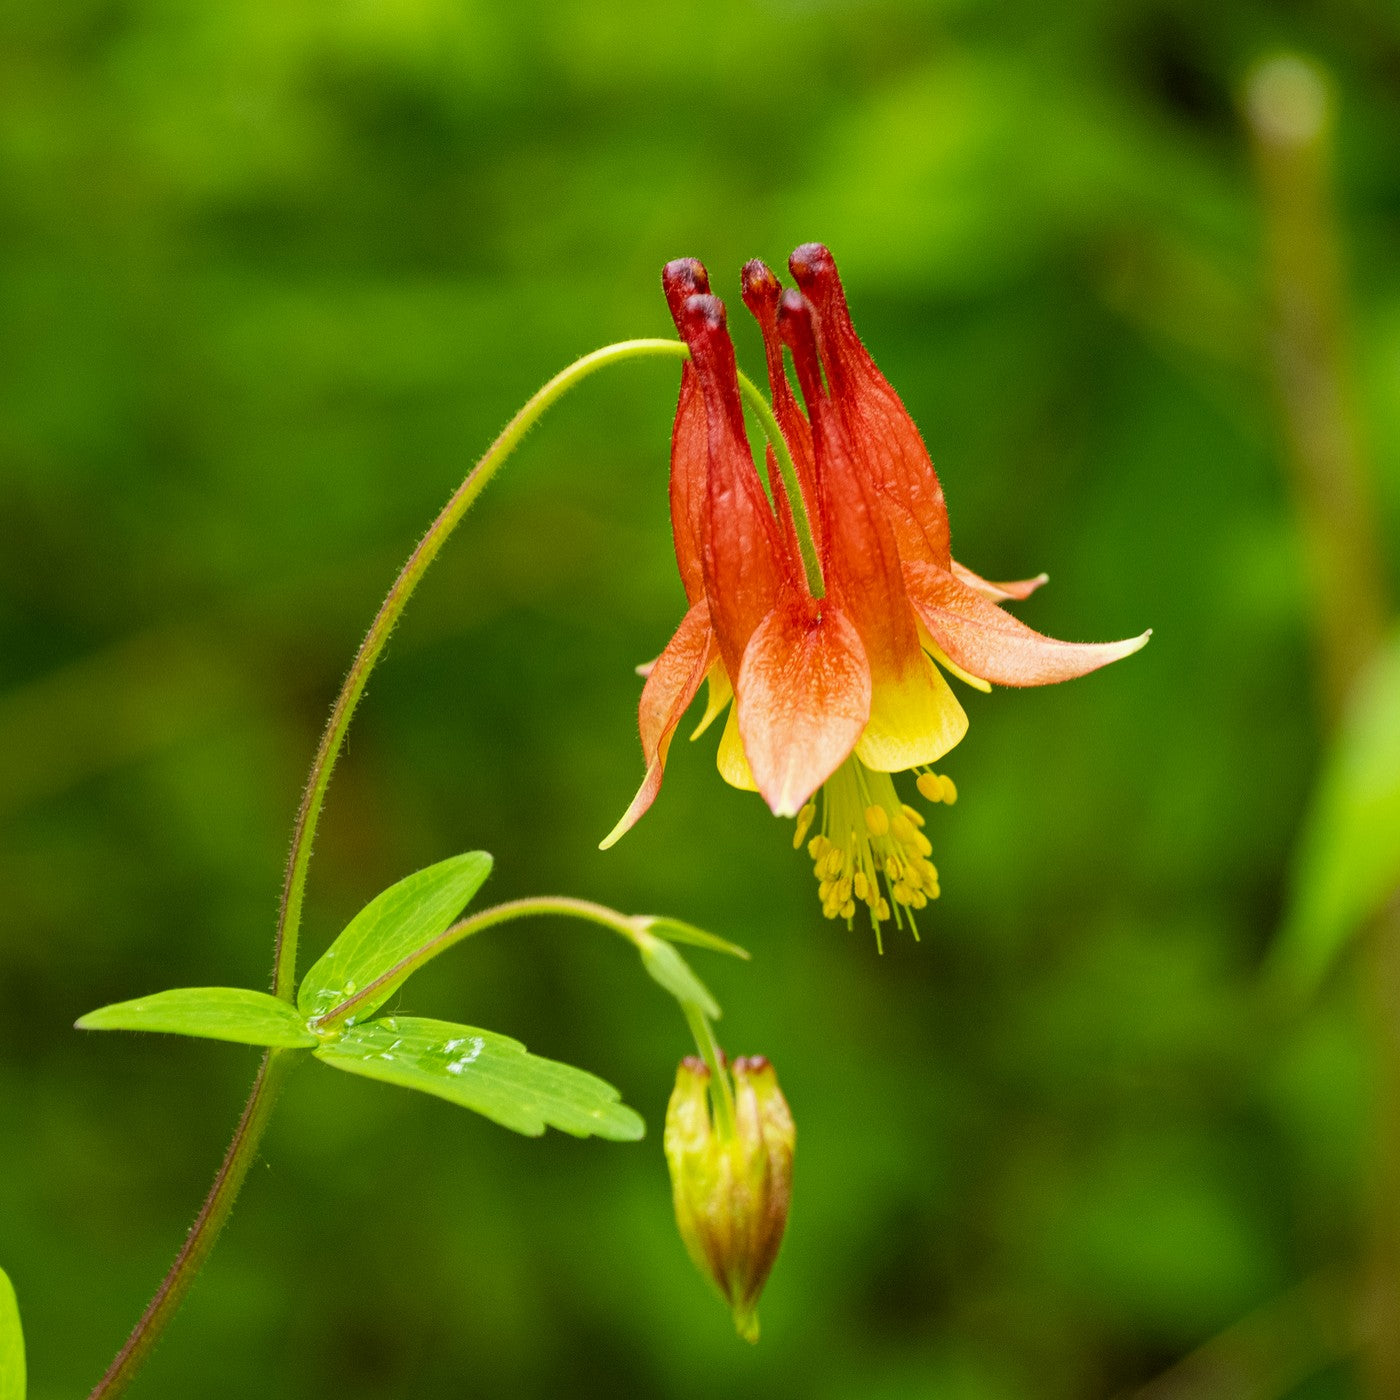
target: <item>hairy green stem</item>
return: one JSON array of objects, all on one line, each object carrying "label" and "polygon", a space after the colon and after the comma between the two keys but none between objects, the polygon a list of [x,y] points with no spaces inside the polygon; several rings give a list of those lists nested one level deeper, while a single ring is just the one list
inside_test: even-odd
[{"label": "hairy green stem", "polygon": [[[356,707],[374,667],[415,588],[455,528],[513,450],[545,412],[572,387],[605,365],[649,357],[689,358],[686,346],[677,340],[640,339],[610,345],[581,358],[550,380],[523,406],[475,466],[430,527],[390,589],[354,661],[336,701],[315,758],[296,821],[277,927],[273,992],[289,1002],[294,994],[298,937],[306,880],[315,832],[331,775]],[[792,460],[772,412],[758,388],[741,373],[740,388],[758,416],[777,457],[792,504],[804,561],[814,596],[822,596],[822,585],[805,504]]]},{"label": "hairy green stem", "polygon": [[[448,538],[503,463],[544,413],[572,387],[603,366],[644,358],[688,359],[688,348],[678,340],[640,339],[608,345],[579,359],[548,381],[518,412],[464,480],[418,544],[388,592],[342,686],[316,753],[297,815],[276,929],[273,975],[274,994],[294,1003],[298,937],[313,840],[333,770],[354,712],[373,669],[416,586]],[[191,1232],[141,1319],[89,1399],[110,1400],[124,1391],[191,1287],[225,1223],[264,1133],[292,1052],[272,1050],[266,1054],[231,1143]],[[635,939],[636,929],[623,915],[586,901],[560,897],[517,901],[463,922],[443,935],[461,937],[507,919],[531,913],[567,914],[600,923]],[[820,576],[803,500],[793,464],[775,419],[759,390],[741,373],[741,389],[758,414],[776,454],[790,495],[810,581],[815,568],[815,595],[821,596]],[[343,1005],[329,1014],[349,1014]]]},{"label": "hairy green stem", "polygon": [[91,1392],[88,1400],[111,1400],[124,1393],[192,1285],[227,1220],[259,1146],[280,1089],[296,1053],[272,1048],[266,1052],[230,1145],[202,1207],[177,1258],[136,1326],[100,1381]]}]

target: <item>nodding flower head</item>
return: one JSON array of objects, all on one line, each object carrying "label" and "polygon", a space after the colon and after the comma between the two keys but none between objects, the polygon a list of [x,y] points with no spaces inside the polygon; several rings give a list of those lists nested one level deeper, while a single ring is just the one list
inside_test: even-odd
[{"label": "nodding flower head", "polygon": [[[743,267],[741,294],[762,335],[773,419],[792,470],[785,480],[771,442],[766,453],[766,490],[747,437],[737,368],[722,301],[711,294],[706,269],[692,258],[669,263],[662,277],[668,306],[689,352],[673,429],[670,496],[674,542],[688,609],[674,637],[646,673],[638,717],[647,772],[635,799],[604,845],[617,841],[655,801],[674,731],[704,683],[709,699],[694,738],[728,709],[716,761],[727,783],[760,793],[776,816],[797,817],[796,846],[808,841],[825,915],[850,921],[863,904],[879,938],[886,920],[902,926],[940,892],[923,815],[900,800],[892,775],[912,769],[920,796],[950,804],[953,782],[931,768],[961,740],[969,723],[943,672],[978,690],[1051,684],[1082,675],[1139,650],[1149,634],[1104,645],[1067,643],[1034,632],[1002,606],[1029,597],[1046,577],[992,584],[953,559],[944,492],[918,430],[856,333],[834,259],[822,244],[804,244],[788,262],[797,287],[783,290],[777,276],[758,259]],[[812,541],[821,587],[803,567],[802,539]],[[801,399],[789,380],[785,356],[791,361]]]}]

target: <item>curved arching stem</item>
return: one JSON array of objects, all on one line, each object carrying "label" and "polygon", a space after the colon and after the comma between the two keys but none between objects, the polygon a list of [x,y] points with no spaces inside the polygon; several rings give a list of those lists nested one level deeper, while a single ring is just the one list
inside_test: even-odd
[{"label": "curved arching stem", "polygon": [[[469,474],[425,534],[390,589],[357,654],[333,708],[309,776],[295,826],[277,927],[273,984],[274,994],[290,1001],[294,997],[298,937],[306,880],[315,832],[331,775],[356,707],[372,671],[417,584],[450,535],[520,441],[549,408],[571,388],[605,365],[655,356],[688,359],[688,348],[678,340],[640,339],[610,345],[586,355],[552,378],[522,407]],[[791,457],[773,413],[760,390],[741,373],[740,388],[756,414],[775,453],[794,512],[804,564],[813,596],[823,596],[822,578],[812,538],[807,509]]]},{"label": "curved arching stem", "polygon": [[[296,819],[277,924],[272,989],[282,999],[294,1002],[298,939],[307,876],[315,833],[333,770],[356,707],[377,662],[412,593],[445,542],[513,450],[545,412],[572,387],[606,365],[647,358],[688,359],[688,347],[674,340],[640,339],[608,345],[581,358],[552,378],[522,407],[467,476],[416,547],[390,589],[358,651],[337,698],[314,759]],[[177,1309],[216,1242],[263,1137],[281,1083],[297,1052],[272,1050],[265,1055],[231,1143],[190,1233],[150,1304],[88,1400],[113,1400],[124,1392]],[[755,412],[775,452],[794,511],[803,558],[814,596],[822,596],[821,578],[804,500],[792,460],[771,409],[753,382],[740,373],[741,390]],[[559,898],[508,905],[482,916],[478,928],[529,912],[567,913],[607,925],[626,935],[632,927],[623,915],[586,902]]]}]

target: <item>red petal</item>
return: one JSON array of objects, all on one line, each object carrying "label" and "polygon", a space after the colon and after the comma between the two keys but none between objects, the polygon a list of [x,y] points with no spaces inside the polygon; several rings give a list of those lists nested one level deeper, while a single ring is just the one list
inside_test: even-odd
[{"label": "red petal", "polygon": [[682,369],[679,399],[672,433],[671,464],[669,493],[674,548],[688,604],[693,604],[704,596],[701,532],[707,480],[707,429],[703,396],[694,368],[687,362]]},{"label": "red petal", "polygon": [[[672,435],[669,497],[675,552],[688,604],[693,605],[704,593],[701,545],[704,504],[706,499],[707,430],[703,398],[694,368],[687,362],[682,368],[679,398]],[[667,264],[661,277],[670,312],[678,326],[685,300],[691,295],[709,292],[709,277],[703,265],[696,259],[679,259]]]},{"label": "red petal", "polygon": [[942,488],[922,438],[895,390],[880,372],[854,329],[835,263],[829,251],[818,243],[798,247],[789,259],[790,270],[815,309],[818,343],[833,397],[838,406],[859,464],[877,487],[895,533],[902,559],[926,559],[947,569],[951,561],[948,517]]},{"label": "red petal", "polygon": [[1069,643],[1040,635],[951,575],[917,560],[904,566],[910,599],[935,642],[953,662],[975,676],[1004,686],[1030,686],[1056,683],[1084,675],[1141,649],[1151,633],[1115,643],[1093,644]]},{"label": "red petal", "polygon": [[798,291],[789,291],[782,296],[779,317],[780,332],[791,351],[813,428],[829,592],[851,618],[865,649],[876,688],[914,683],[923,672],[923,658],[915,620],[906,595],[894,536],[869,482],[856,467],[844,428],[823,388],[808,304]]},{"label": "red petal", "polygon": [[1025,600],[1048,581],[1048,574],[1043,573],[1034,578],[1020,581],[999,583],[989,582],[953,559],[951,570],[954,576],[983,596],[995,602]]},{"label": "red petal", "polygon": [[820,605],[793,592],[767,615],[748,643],[736,688],[739,731],[756,786],[776,816],[793,816],[852,751],[870,715],[872,680],[859,634],[841,609],[828,601]]},{"label": "red petal", "polygon": [[702,599],[688,611],[670,642],[653,664],[642,692],[639,708],[639,727],[647,773],[634,799],[617,826],[599,846],[604,850],[612,845],[647,811],[660,790],[666,757],[674,731],[698,691],[715,656],[715,641],[706,604]]},{"label": "red petal", "polygon": [[703,393],[707,424],[707,488],[702,556],[706,594],[721,655],[730,676],[737,675],[749,637],[776,602],[788,569],[775,520],[756,471],[744,427],[733,348],[725,326],[723,304],[713,297],[693,296],[685,302],[680,320],[681,333],[688,344]]}]

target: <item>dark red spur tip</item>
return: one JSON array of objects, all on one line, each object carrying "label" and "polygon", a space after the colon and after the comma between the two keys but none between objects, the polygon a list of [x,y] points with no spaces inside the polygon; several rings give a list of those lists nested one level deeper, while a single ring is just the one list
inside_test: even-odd
[{"label": "dark red spur tip", "polygon": [[679,258],[667,263],[663,270],[662,279],[663,288],[673,319],[678,319],[681,308],[687,298],[693,295],[704,295],[710,293],[710,284],[706,267],[696,258]]},{"label": "dark red spur tip", "polygon": [[788,289],[782,293],[778,306],[777,317],[778,329],[782,339],[791,352],[802,392],[810,407],[822,393],[822,380],[813,324],[812,308],[806,297],[795,289]]},{"label": "dark red spur tip", "polygon": [[676,317],[677,325],[683,339],[694,348],[693,342],[699,340],[707,342],[717,336],[726,334],[726,313],[723,300],[707,293],[687,296],[680,306]]},{"label": "dark red spur tip", "polygon": [[793,251],[789,259],[789,269],[801,289],[810,296],[822,294],[833,286],[840,286],[834,257],[823,243],[804,243]]},{"label": "dark red spur tip", "polygon": [[778,279],[768,266],[759,259],[752,259],[742,269],[741,284],[743,301],[752,314],[762,322],[776,310],[782,289]]},{"label": "dark red spur tip", "polygon": [[767,1057],[760,1055],[738,1057],[734,1062],[733,1068],[736,1074],[758,1074],[769,1068],[770,1062]]}]

